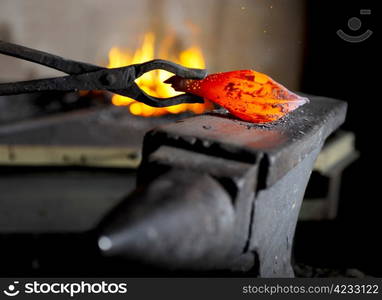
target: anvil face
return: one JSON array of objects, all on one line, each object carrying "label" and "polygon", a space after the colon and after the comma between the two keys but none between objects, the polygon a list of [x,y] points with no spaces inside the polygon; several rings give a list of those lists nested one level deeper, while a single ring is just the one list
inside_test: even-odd
[{"label": "anvil face", "polygon": [[[294,276],[290,261],[294,232],[303,195],[315,160],[327,136],[345,120],[346,104],[340,101],[318,97],[311,97],[312,101],[279,121],[264,125],[255,125],[215,113],[193,117],[157,128],[147,134],[144,141],[143,158],[138,177],[139,189],[105,218],[100,227],[100,246],[105,255],[120,256],[163,268],[209,270],[216,269],[247,270],[257,265],[257,276]],[[108,241],[106,249],[103,241]]]}]

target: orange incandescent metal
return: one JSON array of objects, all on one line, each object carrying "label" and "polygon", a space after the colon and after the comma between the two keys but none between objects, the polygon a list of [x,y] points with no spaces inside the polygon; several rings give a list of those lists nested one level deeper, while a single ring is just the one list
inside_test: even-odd
[{"label": "orange incandescent metal", "polygon": [[208,75],[204,80],[183,79],[175,75],[164,82],[170,83],[175,90],[194,94],[216,103],[224,107],[234,115],[240,119],[256,123],[264,123],[277,120],[283,116],[309,101],[308,99],[297,95],[293,93],[266,75],[252,70],[242,70]]}]

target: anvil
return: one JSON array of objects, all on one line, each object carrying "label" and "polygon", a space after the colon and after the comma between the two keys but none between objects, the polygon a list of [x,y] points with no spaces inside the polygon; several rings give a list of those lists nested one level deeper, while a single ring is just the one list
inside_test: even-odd
[{"label": "anvil", "polygon": [[123,257],[167,269],[198,270],[253,270],[258,277],[290,277],[294,276],[291,260],[294,233],[301,204],[313,165],[326,138],[344,122],[347,106],[345,102],[323,97],[310,96],[311,101],[278,121],[264,125],[257,125],[237,120],[224,113],[212,113],[192,117],[159,127],[147,133],[144,140],[142,161],[139,170],[136,190],[106,216],[98,226],[98,244],[104,255]]}]

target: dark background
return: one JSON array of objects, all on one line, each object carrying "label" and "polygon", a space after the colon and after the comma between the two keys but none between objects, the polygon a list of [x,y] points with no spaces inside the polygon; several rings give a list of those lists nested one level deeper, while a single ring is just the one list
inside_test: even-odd
[{"label": "dark background", "polygon": [[[333,222],[321,222],[320,227],[309,223],[299,224],[296,235],[300,249],[296,254],[306,261],[314,260],[322,266],[356,267],[368,274],[382,276],[381,265],[381,212],[379,208],[381,199],[380,192],[380,158],[379,153],[381,104],[378,79],[379,68],[376,64],[381,61],[377,55],[377,43],[379,39],[379,33],[376,26],[377,17],[379,13],[375,5],[377,1],[307,1],[306,53],[302,87],[303,92],[346,100],[348,104],[348,112],[346,121],[342,128],[356,133],[356,147],[360,152],[360,158],[345,170],[342,182],[340,205],[338,219]],[[342,40],[335,33],[339,29],[350,35],[358,35],[369,29],[373,31],[372,36],[362,43],[350,43]],[[347,23],[350,17],[358,17],[362,22],[361,28],[355,32],[349,29]],[[359,15],[360,9],[371,9],[371,16]]]}]

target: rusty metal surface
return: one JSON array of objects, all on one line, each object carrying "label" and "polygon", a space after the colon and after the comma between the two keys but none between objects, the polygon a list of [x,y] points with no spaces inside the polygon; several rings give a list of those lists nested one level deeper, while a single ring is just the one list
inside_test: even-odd
[{"label": "rusty metal surface", "polygon": [[[55,186],[62,190],[70,187],[70,192],[55,195],[54,180],[47,175],[42,179],[47,185],[34,195],[42,199],[32,212],[39,213],[45,202],[50,202],[55,208],[66,207],[68,214],[57,209],[37,217],[39,221],[34,229],[27,224],[37,219],[26,219],[20,228],[43,232],[46,225],[53,230],[89,230],[108,209],[112,210],[95,229],[102,253],[114,257],[123,257],[140,263],[158,266],[164,269],[229,270],[252,271],[255,277],[294,276],[290,264],[290,254],[298,212],[313,163],[326,137],[343,122],[346,112],[346,104],[340,101],[319,97],[311,97],[311,103],[297,110],[278,122],[270,125],[256,125],[233,119],[226,115],[214,113],[176,121],[180,116],[163,119],[147,119],[134,117],[121,108],[90,110],[0,127],[0,142],[7,145],[27,144],[64,145],[96,145],[100,147],[116,146],[127,147],[135,145],[139,149],[143,132],[162,122],[174,122],[155,129],[146,135],[144,143],[143,162],[139,170],[139,185],[134,193],[122,200],[132,182],[131,178],[124,185],[124,176],[118,176],[116,194],[113,185],[109,185],[111,178],[104,178],[97,183],[92,174],[88,173],[86,186],[82,189],[76,188],[77,181],[69,176],[67,185],[60,175],[56,174]],[[24,202],[15,202],[12,198],[15,194],[9,192],[3,204],[8,214],[15,211],[14,206]],[[76,204],[78,192],[87,196],[87,201],[80,206]],[[13,220],[5,230],[15,230],[18,216],[14,215]],[[29,191],[42,182],[35,178],[29,182]],[[12,179],[5,173],[3,184],[8,187]],[[94,183],[99,184],[92,193],[88,193]],[[17,173],[12,184],[17,190]],[[83,218],[81,213],[88,213],[88,218]],[[91,200],[94,195],[98,205]],[[92,202],[92,209],[86,208]],[[24,198],[19,192],[18,199]]]},{"label": "rusty metal surface", "polygon": [[310,96],[311,102],[305,105],[278,121],[267,125],[258,125],[241,121],[236,119],[231,119],[228,115],[224,118],[220,115],[208,114],[190,118],[158,128],[148,134],[144,152],[148,153],[153,151],[162,144],[173,145],[183,148],[191,148],[197,151],[225,157],[232,157],[237,160],[252,163],[258,163],[262,158],[269,167],[269,172],[264,185],[269,186],[273,184],[289,170],[298,164],[301,160],[321,143],[332,131],[344,122],[347,106],[345,102],[327,98]]},{"label": "rusty metal surface", "polygon": [[171,269],[199,269],[207,270],[213,268],[217,265],[227,264],[228,249],[226,245],[232,244],[235,216],[230,197],[221,185],[210,177],[193,171],[173,170],[154,182],[146,188],[138,190],[132,194],[110,214],[106,218],[101,225],[104,234],[99,237],[99,246],[104,253],[109,256],[117,256],[122,254],[130,259],[142,261],[148,264]]},{"label": "rusty metal surface", "polygon": [[295,167],[273,185],[269,188],[258,191],[254,202],[253,215],[253,221],[251,227],[250,244],[247,251],[255,253],[259,261],[256,272],[261,277],[293,277],[294,273],[291,265],[292,251],[295,230],[304,194],[314,162],[319,154],[321,147],[318,147],[310,153]]},{"label": "rusty metal surface", "polygon": [[[187,180],[191,180],[187,177],[189,172],[195,172],[201,176],[207,175],[212,180],[221,185],[225,192],[229,194],[231,200],[230,204],[233,208],[235,212],[235,220],[232,225],[233,236],[232,243],[225,245],[225,248],[229,249],[226,263],[219,265],[229,268],[247,269],[253,262],[253,260],[241,257],[237,253],[241,253],[248,244],[249,226],[251,218],[252,208],[255,191],[256,181],[258,170],[258,166],[252,164],[196,152],[185,149],[163,146],[150,155],[147,162],[141,168],[138,175],[138,184],[148,185],[153,179],[154,181],[169,170],[181,170],[181,175]],[[212,215],[219,214],[218,210]]]},{"label": "rusty metal surface", "polygon": [[[250,270],[258,277],[293,277],[291,265],[291,251],[299,210],[314,162],[327,136],[345,120],[346,104],[337,100],[319,97],[311,97],[311,103],[291,113],[288,117],[269,125],[256,125],[240,121],[221,114],[209,114],[194,117],[159,127],[147,134],[144,141],[143,158],[138,177],[139,185],[135,193],[114,210],[98,227],[100,248],[107,255],[134,258],[143,263],[158,265],[164,268]],[[233,218],[225,227],[226,240],[219,236],[219,249],[215,248],[217,240],[206,234],[206,219],[217,220],[222,217],[221,212],[233,211]],[[212,253],[225,255],[223,260],[212,259]],[[147,238],[151,229],[156,230],[154,236],[163,238]],[[218,206],[210,206],[211,201],[220,201]],[[204,263],[194,259],[204,257]],[[205,207],[202,213],[198,207]],[[169,211],[168,200],[172,203]],[[190,205],[192,196],[194,206]]]}]

